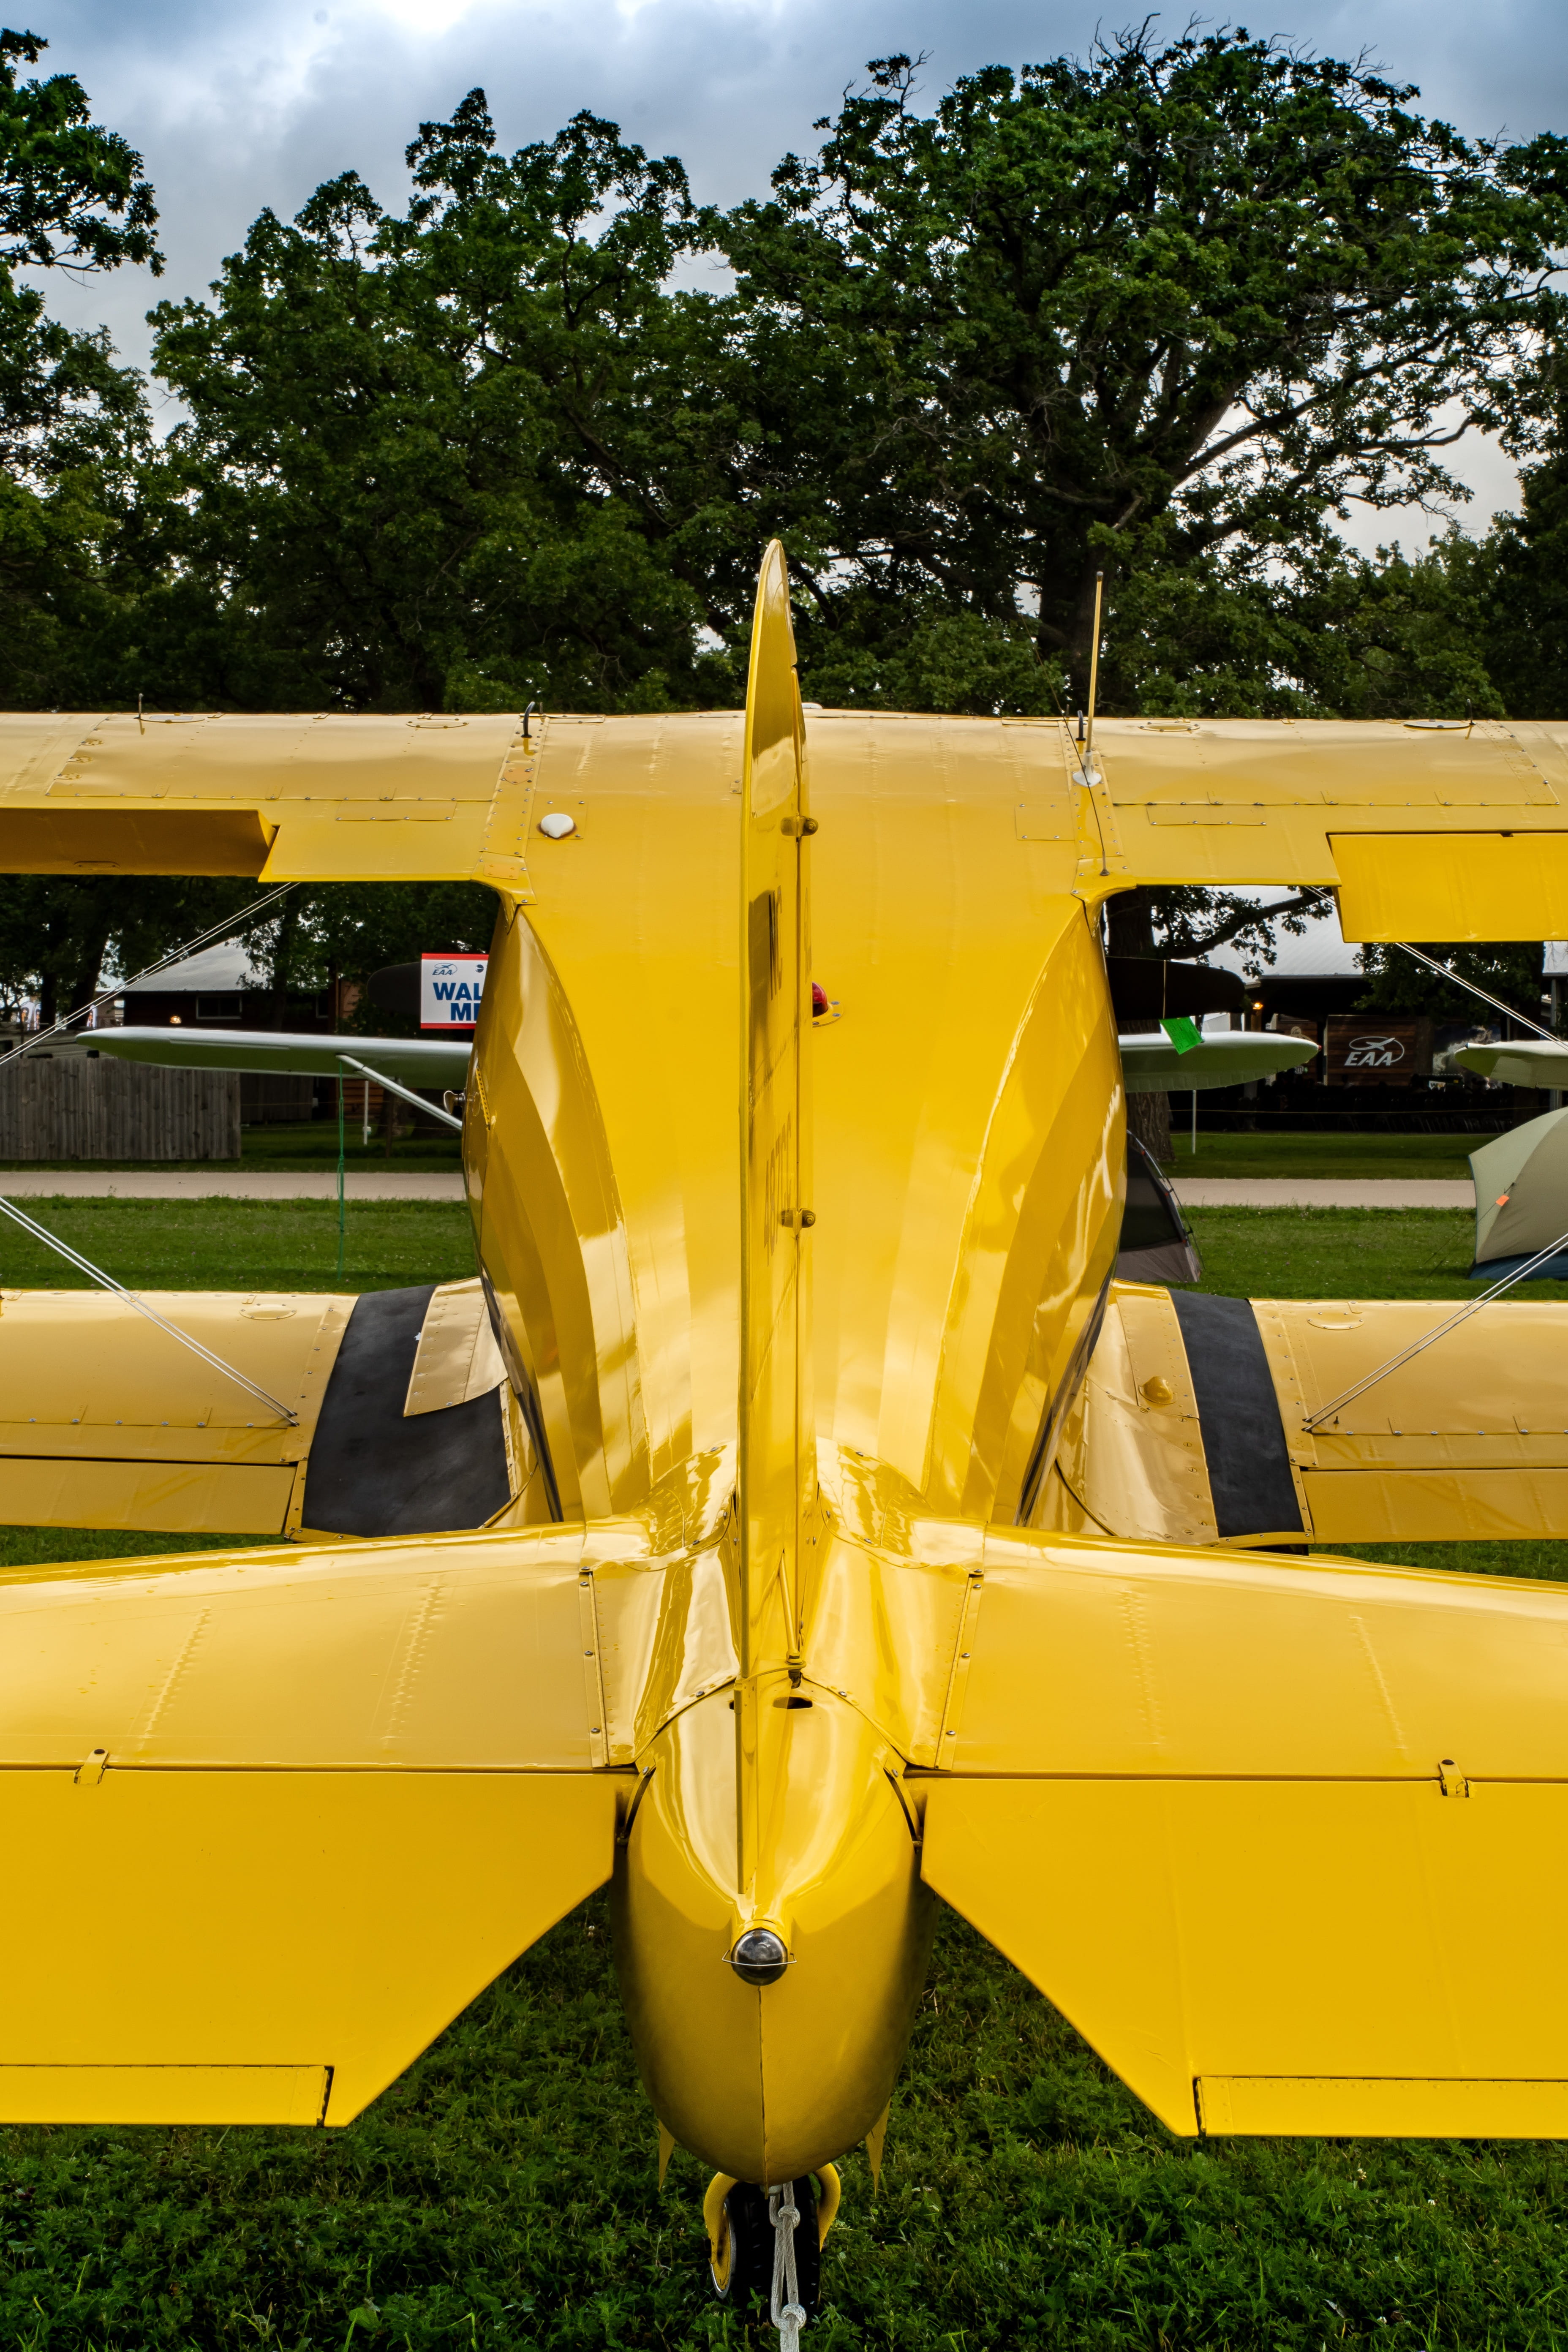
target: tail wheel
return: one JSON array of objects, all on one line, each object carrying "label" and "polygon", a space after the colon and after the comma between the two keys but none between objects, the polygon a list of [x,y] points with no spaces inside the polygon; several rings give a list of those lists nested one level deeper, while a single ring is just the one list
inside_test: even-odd
[{"label": "tail wheel", "polygon": [[[761,2188],[736,2180],[726,2185],[721,2175],[712,2184],[705,2208],[710,2240],[710,2275],[715,2297],[726,2305],[742,2310],[758,2302],[766,2310],[770,2305],[773,2288],[775,2231],[769,2219],[767,2193]],[[802,2218],[795,2232],[795,2268],[799,2300],[808,2317],[816,2315],[820,2297],[820,2252],[816,2180],[809,2174],[794,2182],[795,2202]]]},{"label": "tail wheel", "polygon": [[723,2196],[710,2248],[710,2273],[715,2297],[730,2306],[743,2309],[758,2299],[767,2305],[772,2288],[774,2233],[768,2221],[766,2196],[759,2187],[736,2181]]}]

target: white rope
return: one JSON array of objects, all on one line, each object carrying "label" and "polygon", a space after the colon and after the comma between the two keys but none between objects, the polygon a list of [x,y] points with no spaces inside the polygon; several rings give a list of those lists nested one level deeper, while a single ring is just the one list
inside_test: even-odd
[{"label": "white rope", "polygon": [[775,2231],[775,2241],[770,2319],[781,2336],[779,2352],[799,2352],[799,2332],[807,2316],[800,2301],[796,2271],[795,2232],[804,2218],[796,2206],[793,2181],[768,2192],[769,2217]]}]

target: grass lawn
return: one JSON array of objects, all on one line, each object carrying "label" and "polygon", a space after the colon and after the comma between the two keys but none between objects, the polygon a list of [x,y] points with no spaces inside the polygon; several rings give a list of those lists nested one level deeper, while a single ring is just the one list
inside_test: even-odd
[{"label": "grass lawn", "polygon": [[[336,1201],[137,1200],[36,1196],[26,1200],[26,1213],[130,1287],[361,1291],[472,1277],[476,1270],[469,1212],[463,1202],[348,1202],[343,1274],[337,1276],[338,1213]],[[0,1229],[0,1286],[88,1286],[86,1277],[7,1220]]]},{"label": "grass lawn", "polygon": [[[322,1119],[296,1123],[246,1126],[242,1130],[241,1165],[259,1171],[336,1171],[338,1139],[335,1119]],[[345,1162],[350,1169],[460,1170],[460,1139],[456,1130],[426,1131],[399,1138],[389,1151],[374,1128],[368,1144],[363,1141],[361,1123],[350,1118],[344,1129]]]},{"label": "grass lawn", "polygon": [[1488,1135],[1222,1132],[1199,1130],[1195,1157],[1190,1148],[1190,1129],[1184,1124],[1183,1097],[1173,1096],[1173,1152],[1164,1165],[1179,1184],[1183,1177],[1224,1178],[1293,1177],[1345,1180],[1384,1178],[1468,1180],[1470,1173],[1467,1154],[1497,1139]]},{"label": "grass lawn", "polygon": [[[743,2330],[707,2301],[700,2218],[703,2169],[679,2153],[660,2196],[653,2119],[637,2082],[616,1996],[604,1900],[595,1897],[526,1955],[363,2119],[345,2131],[15,2129],[0,2133],[0,2346],[75,2352],[201,2352],[228,2346],[397,2352],[774,2346],[771,2329]],[[1526,2352],[1568,2344],[1568,2153],[1533,2144],[1173,2141],[1110,2075],[1066,2022],[988,1945],[948,1914],[893,2110],[879,2197],[859,2151],[846,2158],[844,2216],[828,2246],[826,2308],[805,2333],[806,2352],[993,2352],[993,2347],[1128,2352],[1301,2352],[1356,2345]],[[1211,1288],[1258,1294],[1469,1297],[1468,1219],[1459,1213],[1236,1211],[1194,1213]],[[43,1214],[132,1280],[331,1286],[334,1238],[326,1209],[225,1206],[219,1240],[203,1204],[71,1203]],[[350,1287],[468,1272],[462,1212],[434,1206],[350,1211]],[[1438,1566],[1568,1577],[1568,1545],[1362,1548]],[[92,1539],[11,1530],[10,1559],[81,1556]],[[35,1265],[0,1256],[0,1280],[37,1280]],[[398,1937],[399,1890],[387,1885],[386,1936]],[[113,1919],[104,1919],[104,1966],[113,1967]]]},{"label": "grass lawn", "polygon": [[[1310,1207],[1259,1208],[1238,1206],[1186,1209],[1205,1266],[1205,1281],[1195,1287],[1235,1296],[1471,1298],[1487,1286],[1486,1278],[1469,1279],[1476,1222],[1468,1210],[1358,1210]],[[1531,1280],[1514,1294],[1521,1298],[1559,1301],[1568,1297],[1568,1284]]]}]

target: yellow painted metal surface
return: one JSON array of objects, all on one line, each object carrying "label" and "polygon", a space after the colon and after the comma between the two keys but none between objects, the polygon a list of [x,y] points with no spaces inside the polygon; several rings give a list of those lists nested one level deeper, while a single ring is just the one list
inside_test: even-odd
[{"label": "yellow painted metal surface", "polygon": [[208,1466],[66,1457],[46,1458],[0,1458],[0,1524],[162,1532],[282,1535],[291,1532],[300,1479],[296,1468],[240,1465]]},{"label": "yellow painted metal surface", "polygon": [[[1568,1832],[1568,1763],[1561,1726],[1568,1688],[1568,1590],[1532,1583],[1080,1544],[1021,1536],[988,1538],[973,1663],[952,1771],[927,1783],[923,1875],[1027,1972],[1173,2130],[1552,2133],[1565,2128],[1568,2033],[1542,1961],[1568,1927],[1568,1895],[1539,1861]],[[1496,1999],[1495,1953],[1510,1953],[1510,1998]]]},{"label": "yellow painted metal surface", "polygon": [[[593,1676],[561,1672],[580,1650],[585,1545],[580,1529],[545,1535],[359,1545],[335,1553],[296,1549],[13,1573],[0,1588],[0,1822],[13,1895],[37,1926],[0,1958],[0,2114],[15,2119],[347,2121],[533,1937],[610,1874],[616,1782],[589,1770],[603,1747]],[[400,1932],[386,1937],[385,1888],[395,1878]],[[104,1930],[111,1920],[115,1964],[104,1968]]]},{"label": "yellow painted metal surface", "polygon": [[305,1293],[147,1293],[147,1300],[165,1318],[292,1408],[298,1420],[289,1425],[111,1294],[9,1289],[0,1296],[0,1520],[21,1525],[54,1524],[165,1531],[291,1534],[297,1531],[310,1445],[353,1298]]},{"label": "yellow painted metal surface", "polygon": [[[1168,1295],[1111,1282],[1124,1186],[1124,1092],[1100,940],[1104,900],[1137,881],[1324,882],[1364,936],[1542,936],[1568,831],[1568,730],[1102,721],[1091,772],[1058,723],[799,709],[782,555],[763,566],[745,713],[359,719],[40,714],[0,721],[0,864],[16,870],[229,871],[331,877],[477,877],[500,909],[466,1106],[463,1154],[484,1292],[455,1286],[426,1321],[405,1408],[437,1412],[502,1369],[516,1497],[488,1533],[0,1578],[0,1820],[27,1926],[0,1966],[0,2114],[343,2121],[530,1938],[612,1871],[627,2016],[660,2122],[721,2171],[757,2181],[817,2169],[883,2124],[941,1894],[1025,1966],[1175,2130],[1560,2130],[1568,2053],[1548,1998],[1564,1927],[1550,1853],[1568,1783],[1568,1590],[1227,1553],[1221,1545],[1194,1386]],[[1316,1435],[1305,1417],[1447,1307],[1258,1305],[1258,1318],[1310,1536],[1558,1531],[1568,1500],[1568,1395],[1554,1370],[1553,1309],[1493,1308]],[[222,1498],[294,1536],[310,1431],[262,1430],[116,1308],[72,1296],[0,1305],[0,1500],[16,1517],[210,1528]],[[345,1300],[260,1322],[237,1300],[177,1301],[216,1350],[302,1397]],[[725,1958],[752,1923],[773,1927],[788,1957],[776,1984],[745,1985]],[[1502,1936],[1521,1995],[1496,2003],[1483,1938]],[[97,1961],[107,1915],[134,1948],[107,1990]],[[389,1948],[377,1893],[393,1874],[412,1931]]]},{"label": "yellow painted metal surface", "polygon": [[107,2116],[195,2125],[233,2124],[310,2126],[324,2123],[332,2081],[331,2070],[321,2065],[22,2063],[0,2066],[0,2112],[14,2123],[92,2124]]},{"label": "yellow painted metal surface", "polygon": [[1530,940],[1559,937],[1568,924],[1568,836],[1521,834],[1342,838],[1334,841],[1342,922],[1348,940],[1402,940],[1416,936],[1479,940]]},{"label": "yellow painted metal surface", "polygon": [[1182,1337],[1168,1290],[1115,1283],[1111,1288],[1105,1322],[1081,1389],[1068,1415],[1057,1460],[1055,1488],[1043,1490],[1035,1515],[1036,1524],[1174,1543],[1213,1542],[1218,1535],[1197,1405]]},{"label": "yellow painted metal surface", "polygon": [[762,1988],[742,1983],[724,1962],[739,1926],[735,1716],[718,1696],[680,1714],[647,1751],[651,1777],[616,1883],[618,1955],[626,2011],[652,2103],[678,2139],[720,2168],[757,2182],[795,2177],[823,2161],[822,2147],[851,2147],[872,2127],[892,2088],[924,1970],[934,1910],[921,1883],[910,1817],[887,1776],[888,1749],[863,1716],[830,1693],[813,1692],[810,1707],[790,1707],[787,1676],[766,1677],[759,1690],[755,1769],[771,1800],[751,1877],[752,1916],[778,1925],[794,1957],[780,1983]]},{"label": "yellow painted metal surface", "polygon": [[506,1370],[490,1323],[481,1283],[477,1279],[438,1286],[427,1307],[417,1343],[404,1410],[406,1417],[443,1410],[498,1389],[506,1380]]},{"label": "yellow painted metal surface", "polygon": [[[1272,1381],[1306,1540],[1325,1543],[1568,1538],[1568,1393],[1556,1311],[1515,1296],[1485,1307],[1372,1386],[1317,1429],[1305,1425],[1321,1409],[1450,1320],[1454,1302],[1262,1299],[1252,1302]],[[1202,1429],[1180,1330],[1167,1291],[1117,1283],[1086,1380],[1067,1421],[1052,1481],[1042,1492],[1032,1523],[1043,1529],[1179,1544],[1218,1540]]]},{"label": "yellow painted metal surface", "polygon": [[1254,1302],[1310,1533],[1320,1542],[1568,1537],[1568,1381],[1556,1312],[1515,1295],[1479,1308],[1450,1333],[1384,1377],[1312,1431],[1304,1423],[1351,1388],[1450,1320],[1452,1302],[1331,1300]]},{"label": "yellow painted metal surface", "polygon": [[[347,2123],[529,1944],[608,1875],[614,1836],[614,1789],[585,1774],[253,1770],[228,1766],[220,1770],[109,1770],[89,1789],[64,1770],[0,1770],[0,1820],[13,1897],[37,1927],[0,1955],[0,1998],[5,2003],[0,2113],[15,2120],[300,2121],[300,2070],[331,2078],[321,2121]],[[270,2071],[269,2108],[259,2114],[255,2068]],[[396,1933],[388,1932],[388,1885],[396,1884]],[[111,1923],[112,1966],[104,1962],[107,1924]],[[54,2096],[41,2078],[61,2069]]]},{"label": "yellow painted metal surface", "polygon": [[[100,1291],[0,1293],[0,1523],[312,1537],[303,1521],[305,1484],[317,1419],[355,1299],[309,1293],[145,1293],[148,1302],[170,1321],[294,1409],[291,1425],[114,1297]],[[437,1286],[417,1346],[404,1411],[420,1415],[495,1391],[507,1376],[479,1280]],[[502,1411],[513,1491],[521,1500],[503,1516],[508,1524],[528,1521],[536,1460],[516,1399],[509,1393]]]},{"label": "yellow painted metal surface", "polygon": [[815,1254],[810,1134],[811,947],[807,920],[810,818],[804,765],[804,732],[783,553],[775,544],[764,562],[754,614],[743,746],[740,947],[746,1002],[739,1049],[742,1116],[741,1351],[737,1433],[740,1651],[736,1720],[741,1811],[741,1883],[743,1889],[754,1867],[760,1826],[755,1771],[757,1678],[764,1668],[798,1661],[816,1467],[809,1357],[811,1268]]},{"label": "yellow painted metal surface", "polygon": [[105,1750],[110,1769],[367,1769],[574,1771],[595,1762],[599,1717],[580,1672],[563,1677],[562,1662],[577,1660],[584,1540],[580,1530],[272,1549],[82,1566],[7,1572],[0,1586],[0,1769],[76,1769],[93,1750]]}]

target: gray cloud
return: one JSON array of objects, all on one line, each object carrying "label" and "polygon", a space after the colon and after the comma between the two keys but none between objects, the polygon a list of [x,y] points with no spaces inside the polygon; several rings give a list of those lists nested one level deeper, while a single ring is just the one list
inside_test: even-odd
[{"label": "gray cloud", "polygon": [[[25,20],[51,42],[44,66],[78,73],[100,119],[123,131],[142,151],[159,195],[169,268],[161,286],[132,271],[79,289],[51,285],[52,307],[79,325],[106,321],[124,355],[144,363],[149,340],[142,317],[153,298],[201,293],[263,205],[291,215],[321,181],[353,166],[385,203],[397,204],[406,184],[401,152],[420,120],[445,116],[469,87],[484,85],[506,146],[549,135],[579,107],[611,117],[650,151],[681,155],[700,195],[726,202],[765,188],[770,169],[785,151],[811,145],[813,119],[829,111],[871,55],[929,51],[923,80],[933,94],[962,71],[1083,49],[1109,17],[1097,0],[552,0],[525,7],[487,0],[252,0],[244,9],[179,0],[52,0]],[[1371,55],[1394,77],[1421,84],[1424,106],[1475,135],[1568,127],[1568,54],[1556,0],[1275,0],[1246,24],[1322,51]],[[1482,508],[1507,493],[1508,477],[1480,453]]]}]

